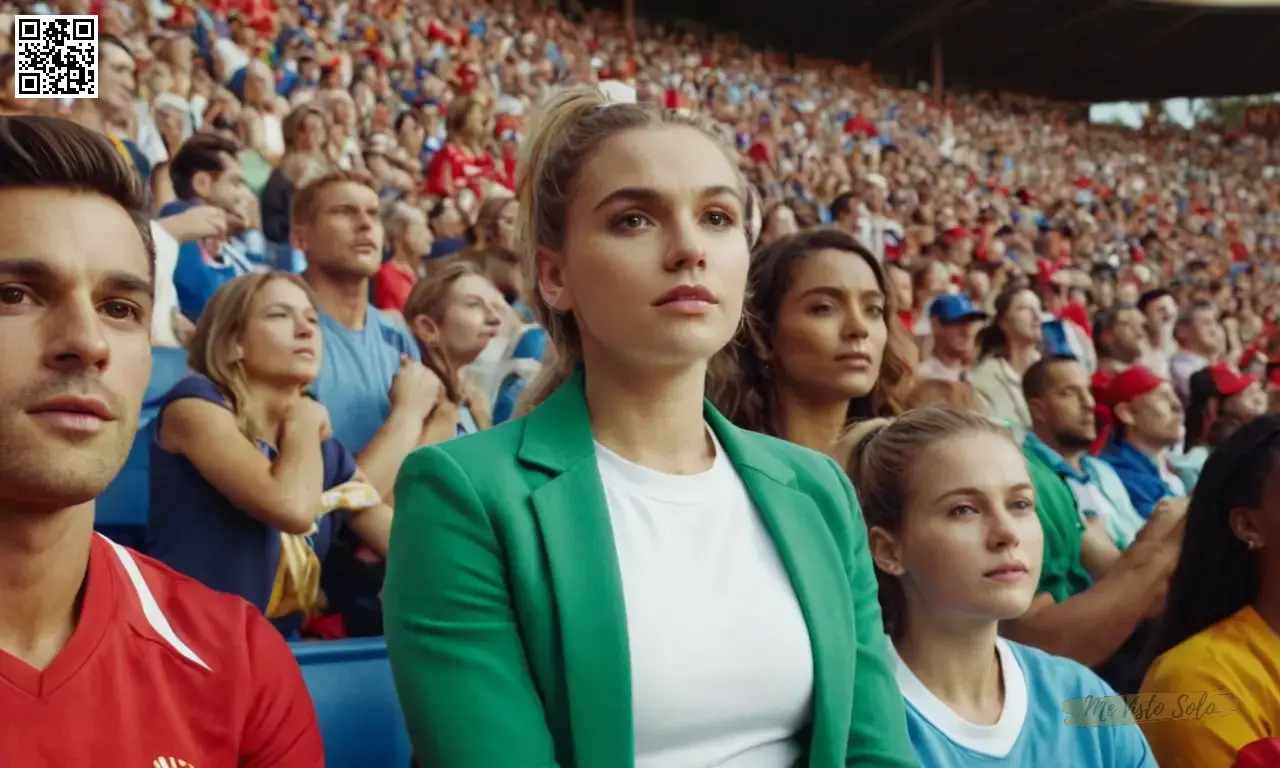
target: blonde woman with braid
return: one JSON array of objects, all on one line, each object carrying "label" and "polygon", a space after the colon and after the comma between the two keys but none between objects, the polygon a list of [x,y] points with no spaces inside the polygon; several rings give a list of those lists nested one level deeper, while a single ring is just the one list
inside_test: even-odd
[{"label": "blonde woman with braid", "polygon": [[753,232],[759,231],[755,203],[732,153],[701,125],[653,106],[609,103],[590,87],[561,92],[544,105],[524,147],[517,186],[526,279],[552,350],[527,394],[530,414],[484,432],[421,449],[408,457],[395,484],[396,514],[384,596],[387,642],[401,703],[420,764],[441,768],[556,765],[560,768],[789,768],[794,765],[913,767],[901,698],[892,680],[862,518],[849,482],[833,461],[816,452],[737,428],[705,401],[708,362],[731,340],[741,320]]}]

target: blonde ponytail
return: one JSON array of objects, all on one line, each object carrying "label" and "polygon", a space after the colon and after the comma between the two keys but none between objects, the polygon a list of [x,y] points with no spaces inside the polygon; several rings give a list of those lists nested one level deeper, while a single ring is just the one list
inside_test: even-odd
[{"label": "blonde ponytail", "polygon": [[[541,370],[522,395],[518,411],[523,414],[543,401],[571,375],[582,357],[579,329],[573,314],[553,310],[543,301],[538,284],[538,252],[544,248],[559,252],[562,248],[568,202],[580,171],[604,141],[621,132],[654,126],[681,125],[699,129],[723,149],[735,169],[739,161],[713,126],[649,104],[613,103],[597,87],[586,85],[560,91],[543,103],[533,117],[517,165],[516,194],[519,206],[517,248],[529,293],[526,299],[549,337]],[[758,215],[753,204],[748,209],[748,221],[754,222]]]}]

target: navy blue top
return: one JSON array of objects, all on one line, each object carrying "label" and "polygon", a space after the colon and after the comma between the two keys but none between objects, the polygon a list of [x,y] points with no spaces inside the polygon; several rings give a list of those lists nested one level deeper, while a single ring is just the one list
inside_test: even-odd
[{"label": "navy blue top", "polygon": [[[281,555],[281,533],[242,511],[212,486],[184,455],[169,452],[159,444],[158,435],[167,404],[186,398],[197,398],[225,406],[226,401],[207,377],[193,374],[182,380],[166,395],[155,420],[150,449],[150,512],[147,553],[213,589],[240,595],[265,613]],[[324,490],[349,482],[356,470],[354,456],[337,440],[331,437],[322,443]],[[335,511],[322,517],[310,542],[322,562],[334,536],[345,521],[343,513]],[[258,448],[273,462],[276,456],[274,447],[258,440]],[[295,620],[275,623],[287,634],[301,622]]]}]

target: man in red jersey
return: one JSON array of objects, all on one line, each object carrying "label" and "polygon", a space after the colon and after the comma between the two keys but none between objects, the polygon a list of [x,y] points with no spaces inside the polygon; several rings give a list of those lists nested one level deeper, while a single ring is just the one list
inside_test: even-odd
[{"label": "man in red jersey", "polygon": [[316,716],[298,668],[282,637],[246,601],[215,592],[93,532],[94,500],[120,470],[130,449],[149,375],[153,247],[142,188],[108,139],[70,122],[51,118],[0,116],[0,764],[17,767],[101,765],[117,768],[257,766],[279,768],[323,766],[323,752]]}]

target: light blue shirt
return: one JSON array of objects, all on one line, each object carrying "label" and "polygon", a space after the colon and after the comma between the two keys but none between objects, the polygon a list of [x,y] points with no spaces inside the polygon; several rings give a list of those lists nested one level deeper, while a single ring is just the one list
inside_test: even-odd
[{"label": "light blue shirt", "polygon": [[[976,766],[1005,766],[1012,768],[1156,768],[1156,762],[1137,723],[1087,727],[1066,724],[1065,700],[1117,696],[1113,689],[1089,669],[1071,660],[1002,639],[996,641],[1005,689],[1004,709],[996,725],[978,725],[961,718],[925,687],[891,648],[896,678],[906,701],[909,736],[921,765],[930,768],[972,768]],[[1071,709],[1072,714],[1089,712],[1082,703]]]},{"label": "light blue shirt", "polygon": [[388,321],[374,307],[368,306],[365,327],[358,331],[344,327],[325,312],[320,312],[323,343],[323,358],[320,374],[313,388],[314,395],[328,410],[334,436],[353,453],[361,452],[391,414],[389,391],[394,378],[399,369],[401,356],[405,353],[415,360],[421,360],[418,345],[405,329]]}]

